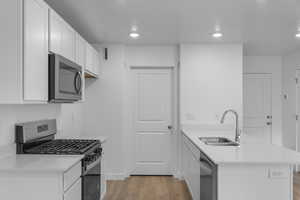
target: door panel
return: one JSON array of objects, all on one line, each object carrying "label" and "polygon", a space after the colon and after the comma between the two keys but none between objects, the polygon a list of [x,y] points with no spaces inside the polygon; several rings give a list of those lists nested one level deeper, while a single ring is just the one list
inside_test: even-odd
[{"label": "door panel", "polygon": [[76,34],[76,63],[82,67],[83,67],[83,70],[85,65],[86,48],[86,43],[84,39],[78,34]]},{"label": "door panel", "polygon": [[74,30],[65,22],[63,22],[61,27],[62,29],[62,45],[61,43],[62,51],[63,55],[70,60],[75,62],[75,45],[76,37],[75,39],[76,34]]},{"label": "door panel", "polygon": [[43,1],[39,0],[25,0],[24,3],[24,100],[37,101],[48,101],[48,7]]},{"label": "door panel", "polygon": [[62,46],[61,48],[62,40],[62,35],[61,26],[62,22],[60,17],[52,10],[50,10],[49,29],[50,29],[49,34],[50,32],[49,38],[50,36],[49,48],[51,52],[56,53],[62,55]]},{"label": "door panel", "polygon": [[271,143],[272,120],[271,117],[272,116],[271,111],[272,102],[271,97],[271,87],[272,79],[270,74],[244,74],[244,126],[243,137],[242,139],[247,141],[267,143]]},{"label": "door panel", "polygon": [[164,175],[170,174],[170,160],[171,138],[171,132],[168,128],[171,123],[171,109],[172,105],[171,101],[172,91],[172,73],[171,69],[152,69],[133,69],[134,81],[134,86],[135,108],[134,114],[135,134],[135,154],[133,174],[141,174]]}]

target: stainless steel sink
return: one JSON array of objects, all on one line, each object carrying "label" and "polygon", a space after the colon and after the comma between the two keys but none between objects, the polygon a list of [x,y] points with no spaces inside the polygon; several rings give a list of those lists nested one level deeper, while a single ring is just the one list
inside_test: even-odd
[{"label": "stainless steel sink", "polygon": [[227,138],[221,137],[199,137],[199,139],[207,145],[220,146],[239,146],[239,143],[233,141]]}]

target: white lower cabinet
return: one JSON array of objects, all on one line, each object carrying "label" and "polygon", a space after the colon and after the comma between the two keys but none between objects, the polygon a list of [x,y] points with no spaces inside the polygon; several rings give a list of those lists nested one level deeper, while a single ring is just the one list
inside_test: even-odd
[{"label": "white lower cabinet", "polygon": [[0,189],[1,199],[14,200],[18,200],[22,199],[27,200],[81,200],[82,189],[81,180],[81,162],[79,162],[65,172],[58,170],[54,169],[49,171],[30,171],[32,170],[24,171],[0,171]]},{"label": "white lower cabinet", "polygon": [[[293,166],[289,164],[267,163],[225,163],[218,163],[217,180],[217,199],[220,200],[271,200],[292,200],[293,194],[292,188]],[[194,200],[199,200],[200,198],[200,188],[206,188],[200,185],[200,161],[199,163],[200,152],[199,148],[194,145],[185,135],[182,135],[182,173],[193,199]]]},{"label": "white lower cabinet", "polygon": [[64,194],[64,200],[81,200],[81,193],[82,195],[81,186],[81,179],[78,179],[76,183],[69,188]]},{"label": "white lower cabinet", "polygon": [[69,187],[75,183],[78,178],[81,173],[81,163],[80,163],[76,165],[70,169],[66,172],[64,173],[63,177],[64,191],[68,190]]},{"label": "white lower cabinet", "polygon": [[191,194],[194,200],[199,200],[200,198],[200,165],[199,158],[200,152],[195,146],[194,148],[192,143],[184,136],[183,137],[183,146],[182,150],[183,160],[182,166],[183,164],[183,175],[188,187]]}]

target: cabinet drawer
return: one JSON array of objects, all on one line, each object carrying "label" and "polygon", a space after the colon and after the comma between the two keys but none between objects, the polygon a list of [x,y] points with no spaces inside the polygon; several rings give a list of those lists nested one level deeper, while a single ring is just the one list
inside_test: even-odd
[{"label": "cabinet drawer", "polygon": [[79,178],[80,178],[81,174],[81,162],[78,163],[66,172],[64,173],[63,177],[64,187],[64,191],[68,190],[69,187]]},{"label": "cabinet drawer", "polygon": [[200,158],[200,150],[184,135],[183,134],[183,139],[184,143],[192,153],[195,158],[195,159],[199,160]]},{"label": "cabinet drawer", "polygon": [[81,192],[82,192],[81,189],[81,179],[78,179],[76,183],[69,188],[69,190],[64,193],[64,200],[81,200],[81,195],[82,197]]}]

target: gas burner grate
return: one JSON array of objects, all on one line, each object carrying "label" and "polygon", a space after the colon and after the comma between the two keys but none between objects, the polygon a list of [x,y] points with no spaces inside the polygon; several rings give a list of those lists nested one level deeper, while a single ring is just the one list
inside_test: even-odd
[{"label": "gas burner grate", "polygon": [[88,140],[68,139],[59,139],[55,140],[52,140],[48,142],[46,142],[40,145],[30,148],[26,150],[26,153],[35,154],[82,154],[99,142],[98,140]]}]

